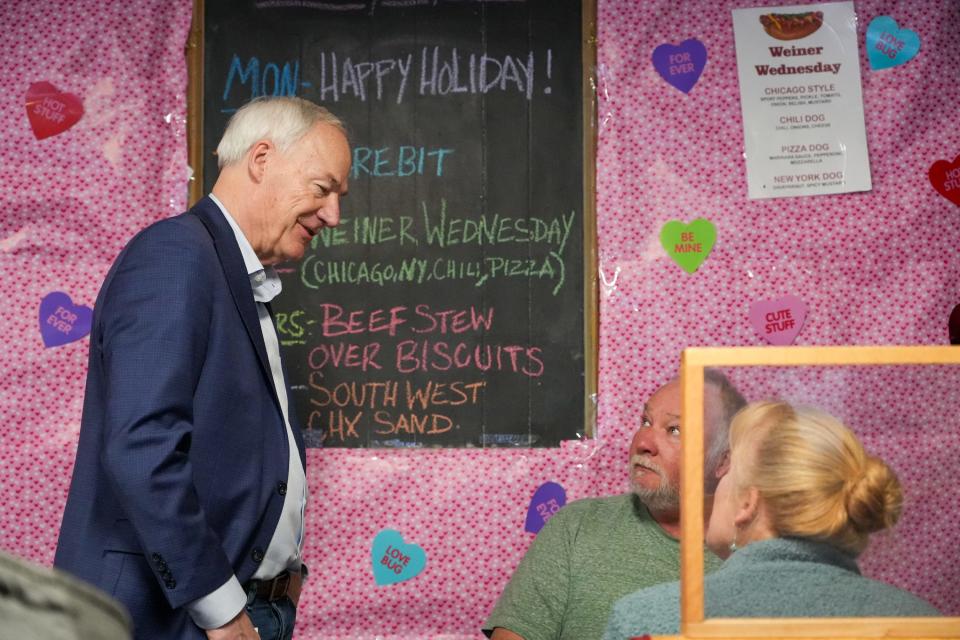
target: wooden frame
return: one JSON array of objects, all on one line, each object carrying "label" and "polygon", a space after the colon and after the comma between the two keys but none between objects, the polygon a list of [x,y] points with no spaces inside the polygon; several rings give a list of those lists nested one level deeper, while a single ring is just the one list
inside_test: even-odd
[{"label": "wooden frame", "polygon": [[681,444],[682,450],[681,551],[681,638],[889,638],[960,638],[960,617],[924,618],[717,618],[706,620],[704,615],[703,568],[704,515],[703,510],[703,379],[704,369],[710,367],[787,366],[960,365],[960,348],[947,346],[831,346],[827,347],[697,347],[685,349],[681,358],[682,412]]}]

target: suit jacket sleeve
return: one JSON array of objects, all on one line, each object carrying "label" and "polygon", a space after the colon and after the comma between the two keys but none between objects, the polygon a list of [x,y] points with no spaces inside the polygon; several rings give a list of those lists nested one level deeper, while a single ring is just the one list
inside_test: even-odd
[{"label": "suit jacket sleeve", "polygon": [[216,534],[210,529],[192,480],[194,460],[190,456],[193,421],[194,392],[204,363],[212,306],[211,287],[220,286],[213,275],[220,269],[211,246],[177,225],[156,225],[137,237],[125,251],[106,290],[99,322],[99,338],[108,393],[101,460],[170,606],[177,608],[215,590],[234,574]]}]

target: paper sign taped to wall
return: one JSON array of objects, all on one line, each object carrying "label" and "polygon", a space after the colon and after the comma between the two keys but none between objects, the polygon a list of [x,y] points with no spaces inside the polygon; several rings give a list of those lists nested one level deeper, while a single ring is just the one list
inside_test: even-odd
[{"label": "paper sign taped to wall", "polygon": [[745,141],[748,193],[750,199],[843,193],[870,190],[872,186],[866,141],[855,16],[853,1],[822,4],[742,9],[733,10],[733,17]]}]

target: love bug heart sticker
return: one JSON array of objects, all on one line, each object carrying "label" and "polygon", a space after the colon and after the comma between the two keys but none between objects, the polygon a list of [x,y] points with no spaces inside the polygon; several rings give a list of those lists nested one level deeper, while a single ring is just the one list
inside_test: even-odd
[{"label": "love bug heart sticker", "polygon": [[375,536],[371,549],[371,557],[375,582],[379,586],[383,586],[397,583],[412,579],[421,573],[426,565],[426,555],[423,549],[414,543],[405,543],[400,532],[393,529],[384,529]]},{"label": "love bug heart sticker", "polygon": [[38,82],[30,85],[27,92],[25,105],[29,121],[36,139],[39,140],[62,133],[77,123],[84,114],[83,104],[80,98],[73,94],[62,92],[49,82]]},{"label": "love bug heart sticker", "polygon": [[707,60],[707,50],[704,44],[696,38],[686,40],[679,45],[664,43],[655,48],[652,55],[653,66],[662,78],[671,85],[683,92],[688,94],[698,81],[705,67]]},{"label": "love bug heart sticker", "polygon": [[950,343],[953,345],[960,345],[960,303],[953,310],[951,314],[950,314],[948,326]]},{"label": "love bug heart sticker", "polygon": [[534,493],[529,505],[524,526],[525,531],[535,534],[539,532],[550,518],[561,508],[566,504],[566,492],[560,484],[553,482],[546,482],[539,486]]},{"label": "love bug heart sticker", "polygon": [[945,160],[938,160],[931,166],[928,173],[930,182],[940,194],[955,204],[960,206],[960,154],[951,163]]},{"label": "love bug heart sticker", "polygon": [[81,305],[75,305],[68,294],[58,291],[47,294],[41,301],[39,309],[39,324],[41,336],[46,348],[59,346],[82,339],[90,333],[93,313],[91,308]]},{"label": "love bug heart sticker", "polygon": [[878,16],[871,21],[868,27],[866,37],[866,44],[869,62],[872,69],[877,70],[885,69],[904,64],[916,56],[920,48],[920,39],[917,33],[911,30],[900,28],[895,19],[889,16]]},{"label": "love bug heart sticker", "polygon": [[706,259],[712,250],[716,239],[716,230],[713,224],[709,220],[698,218],[687,224],[680,221],[668,221],[661,230],[660,239],[662,245],[670,257],[689,274],[693,274]]},{"label": "love bug heart sticker", "polygon": [[758,301],[751,304],[749,311],[749,321],[758,335],[772,345],[783,346],[792,344],[802,328],[808,312],[808,305],[795,295],[786,295],[774,300]]}]

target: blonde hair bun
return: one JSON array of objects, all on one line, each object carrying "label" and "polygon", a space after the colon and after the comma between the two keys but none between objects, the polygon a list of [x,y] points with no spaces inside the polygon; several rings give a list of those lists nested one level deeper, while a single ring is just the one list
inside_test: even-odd
[{"label": "blonde hair bun", "polygon": [[853,432],[832,416],[814,409],[796,408],[784,402],[758,402],[747,406],[734,418],[730,434],[731,448],[735,462],[733,472],[737,489],[756,488],[765,504],[773,528],[777,535],[821,540],[849,553],[858,554],[866,547],[871,533],[893,526],[899,518],[902,505],[902,490],[896,475],[881,459],[868,455]]},{"label": "blonde hair bun", "polygon": [[850,524],[858,532],[867,534],[889,528],[896,524],[901,514],[903,499],[901,487],[897,477],[887,464],[878,458],[866,455],[862,475],[846,487],[845,505]]}]

